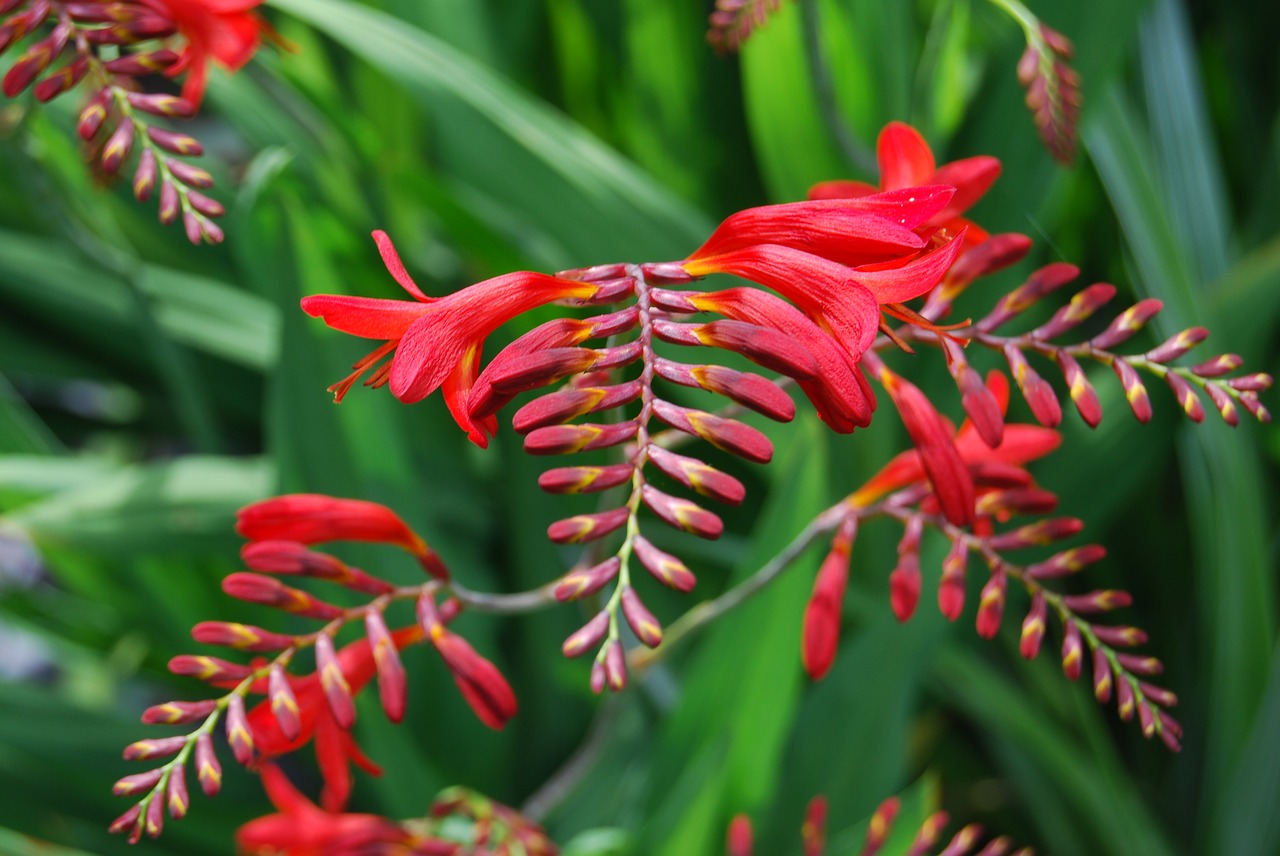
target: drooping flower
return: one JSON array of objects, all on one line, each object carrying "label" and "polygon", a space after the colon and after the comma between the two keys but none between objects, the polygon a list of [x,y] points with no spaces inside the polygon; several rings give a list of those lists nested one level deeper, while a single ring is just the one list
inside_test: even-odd
[{"label": "drooping flower", "polygon": [[186,73],[181,96],[195,108],[203,99],[208,79],[208,65],[211,60],[234,72],[244,66],[256,51],[267,28],[265,21],[253,11],[263,0],[137,0],[154,12],[171,21],[186,41],[177,61],[167,68],[165,73],[171,77]]},{"label": "drooping flower", "polygon": [[927,228],[940,230],[953,237],[967,228],[966,243],[970,247],[988,238],[987,232],[961,215],[981,198],[1000,174],[1001,167],[998,159],[988,156],[977,156],[950,162],[939,167],[929,146],[920,133],[906,123],[890,122],[881,132],[877,141],[877,158],[881,173],[879,187],[858,181],[830,181],[815,185],[809,192],[810,200],[826,200],[864,197],[884,191],[928,185],[948,185],[956,189],[953,197],[923,224]]},{"label": "drooping flower", "polygon": [[[1008,468],[1015,480],[1032,481],[1021,466],[1049,453],[1060,444],[1061,436],[1057,430],[1029,424],[1005,424],[1002,442],[993,449],[985,442],[971,420],[966,419],[957,432],[932,406],[920,390],[886,369],[881,376],[894,399],[916,447],[897,455],[849,498],[853,505],[866,505],[891,492],[915,484],[929,483],[941,508],[951,522],[961,525],[972,521],[975,498],[981,487],[975,488],[973,475],[985,468]],[[1008,381],[1002,373],[994,370],[987,375],[987,386],[996,399],[1002,416],[1007,410],[1009,395]]]},{"label": "drooping flower", "polygon": [[241,826],[236,833],[237,851],[248,856],[333,856],[337,854],[411,853],[426,856],[452,856],[461,852],[461,844],[415,835],[404,827],[385,818],[370,814],[341,813],[320,808],[300,793],[276,765],[268,762],[260,771],[263,786],[277,813],[258,818]]},{"label": "drooping flower", "polygon": [[446,403],[457,424],[482,448],[496,432],[497,422],[493,415],[476,420],[469,413],[468,400],[478,373],[485,338],[502,324],[523,313],[556,300],[592,297],[598,285],[530,272],[516,272],[485,280],[438,299],[426,296],[408,274],[388,236],[382,231],[372,233],[389,272],[414,300],[408,301],[333,295],[309,296],[301,301],[302,309],[335,329],[361,337],[384,340],[383,344],[355,365],[353,373],[330,388],[339,402],[352,385],[382,358],[393,353],[390,363],[376,368],[365,384],[376,387],[388,383],[393,394],[404,403],[414,403],[442,387]]}]

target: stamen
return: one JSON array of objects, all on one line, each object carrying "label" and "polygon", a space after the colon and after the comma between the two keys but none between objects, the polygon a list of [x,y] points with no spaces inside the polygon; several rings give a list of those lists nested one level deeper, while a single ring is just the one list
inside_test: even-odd
[{"label": "stamen", "polygon": [[[334,392],[334,403],[340,403],[350,389],[371,366],[394,350],[399,340],[393,340],[384,343],[353,365],[353,372],[338,382],[328,387],[328,391]],[[390,362],[381,366],[365,384],[379,387],[386,382],[389,371]]]}]

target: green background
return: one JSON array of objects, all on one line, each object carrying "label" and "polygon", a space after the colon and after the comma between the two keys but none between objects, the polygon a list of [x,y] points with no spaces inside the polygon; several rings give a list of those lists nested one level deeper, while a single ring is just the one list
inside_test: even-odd
[{"label": "green background", "polygon": [[[1202,322],[1214,332],[1203,353],[1240,352],[1250,370],[1276,371],[1280,315],[1280,81],[1275,4],[1092,0],[1032,7],[1075,42],[1085,98],[1081,153],[1070,170],[1054,165],[1038,142],[1013,72],[1023,41],[1013,22],[979,0],[817,0],[785,4],[738,57],[717,57],[704,41],[707,5],[678,0],[272,0],[266,12],[298,54],[267,48],[238,76],[214,75],[205,112],[193,123],[228,208],[226,245],[194,249],[120,187],[103,190],[88,177],[73,130],[76,95],[39,109],[26,96],[0,105],[0,658],[15,675],[0,685],[0,853],[125,852],[104,828],[128,803],[110,796],[123,745],[148,734],[136,718],[145,705],[202,691],[164,671],[170,656],[195,650],[188,628],[200,619],[256,619],[217,586],[237,565],[233,510],[270,493],[306,490],[377,500],[397,508],[475,589],[517,591],[554,579],[574,558],[542,534],[567,508],[536,489],[543,463],[524,456],[507,428],[486,453],[469,446],[436,397],[407,408],[384,392],[354,391],[340,408],[324,392],[366,348],[302,316],[296,301],[311,292],[398,297],[367,233],[388,230],[417,281],[435,295],[498,273],[685,257],[720,218],[743,206],[798,199],[818,179],[862,177],[877,129],[895,118],[918,126],[944,161],[980,153],[999,157],[1005,173],[973,215],[992,231],[1023,231],[1037,242],[1027,263],[973,289],[960,311],[979,314],[1036,265],[1066,259],[1130,297],[1165,300],[1156,336]],[[1280,658],[1276,658],[1276,429],[1188,423],[1156,382],[1154,424],[1135,423],[1109,370],[1097,369],[1105,420],[1092,432],[1067,412],[1064,449],[1034,472],[1111,552],[1080,585],[1130,589],[1137,603],[1116,618],[1148,629],[1188,735],[1175,757],[1060,676],[1053,630],[1038,662],[1018,659],[1015,628],[1026,600],[1014,592],[1001,638],[985,643],[971,631],[978,573],[964,618],[950,626],[931,607],[942,546],[926,539],[923,605],[905,627],[891,617],[886,584],[897,534],[889,524],[867,526],[856,544],[840,655],[827,681],[810,686],[799,669],[799,620],[821,549],[607,710],[609,735],[595,768],[545,819],[550,833],[576,853],[717,854],[733,813],[752,814],[763,854],[797,851],[804,805],[815,792],[829,797],[833,854],[856,853],[864,821],[882,797],[907,790],[901,833],[883,852],[898,853],[927,806],[1057,854],[1280,853]],[[600,705],[586,689],[586,664],[561,660],[558,644],[585,616],[564,607],[501,623],[468,615],[457,627],[512,677],[522,712],[502,734],[477,724],[433,655],[409,651],[410,716],[396,729],[364,698],[356,734],[387,774],[358,779],[354,809],[413,818],[442,786],[461,783],[518,806],[576,749]],[[781,450],[771,467],[734,466],[752,493],[715,546],[669,539],[700,576],[693,600],[646,589],[645,598],[664,622],[772,556],[817,511],[858,484],[905,442],[893,417],[851,437],[832,437],[805,416],[771,433]],[[151,853],[226,853],[236,825],[267,810],[256,782],[222,749],[228,789],[142,848]],[[958,418],[958,398],[934,356],[894,359]],[[342,555],[394,580],[419,579],[396,555],[366,547]],[[828,99],[816,87],[804,15],[818,16],[818,60],[834,84]],[[489,349],[548,316],[536,312],[497,334]],[[314,794],[308,750],[293,771]]]}]

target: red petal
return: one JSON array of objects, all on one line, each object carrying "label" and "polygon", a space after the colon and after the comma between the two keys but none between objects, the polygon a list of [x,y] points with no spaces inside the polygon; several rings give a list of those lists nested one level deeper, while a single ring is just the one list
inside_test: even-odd
[{"label": "red petal", "polygon": [[814,589],[804,613],[802,659],[805,670],[813,680],[820,680],[827,674],[833,662],[838,644],[843,598],[848,575],[848,557],[833,550],[827,557],[820,569],[814,585]]},{"label": "red petal", "polygon": [[312,317],[320,317],[329,326],[339,331],[366,338],[393,340],[401,338],[409,328],[428,308],[422,304],[405,301],[337,295],[316,295],[303,298],[301,304],[302,310]]},{"label": "red petal", "polygon": [[413,280],[405,268],[389,236],[384,231],[376,230],[372,234],[384,264],[398,284],[408,292],[417,300],[424,302],[430,302],[432,298],[425,295]]},{"label": "red petal", "polygon": [[855,361],[809,318],[789,304],[766,292],[749,288],[735,288],[718,292],[690,295],[690,302],[698,308],[716,312],[730,318],[776,329],[794,339],[812,354],[819,367],[815,379],[802,381],[798,384],[814,405],[821,419],[837,432],[846,433],[869,424],[875,405],[874,396]]},{"label": "red petal", "polygon": [[[723,254],[755,245],[774,244],[805,251],[846,264],[858,264],[903,254],[906,250],[919,249],[924,245],[923,239],[898,220],[915,219],[906,214],[890,219],[891,212],[866,212],[858,201],[837,199],[764,206],[740,211],[725,219],[711,236],[690,258],[697,258]],[[927,202],[910,206],[923,209]]]},{"label": "red petal", "polygon": [[941,280],[963,246],[964,232],[944,245],[896,268],[872,270],[855,270],[850,277],[851,281],[864,286],[879,303],[900,303],[926,293]]},{"label": "red petal", "polygon": [[[904,277],[914,284],[937,267],[936,262],[917,265],[902,273],[906,267],[889,272],[872,272],[868,275],[820,257],[791,248],[774,245],[760,245],[709,258],[686,262],[684,267],[692,275],[699,276],[714,272],[731,273],[771,288],[794,302],[811,317],[824,321],[850,356],[857,361],[875,339],[879,324],[879,307],[872,293],[859,282],[862,278],[887,288],[883,283],[895,283]],[[943,265],[932,282],[940,278],[945,269]],[[929,259],[937,254],[931,253],[920,260]]]},{"label": "red petal", "polygon": [[894,189],[924,184],[932,180],[936,165],[934,157],[926,141],[914,128],[902,122],[891,122],[881,131],[877,143],[877,155],[881,176],[881,188]]}]

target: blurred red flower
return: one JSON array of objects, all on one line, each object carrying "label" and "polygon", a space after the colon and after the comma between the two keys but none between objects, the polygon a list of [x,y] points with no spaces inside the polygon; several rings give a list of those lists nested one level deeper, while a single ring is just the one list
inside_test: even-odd
[{"label": "blurred red flower", "polygon": [[256,51],[267,28],[265,21],[252,11],[263,0],[139,0],[142,4],[171,21],[186,41],[177,61],[165,71],[170,77],[186,73],[181,96],[196,107],[203,100],[208,78],[208,65],[211,59],[233,72],[244,66]]}]

